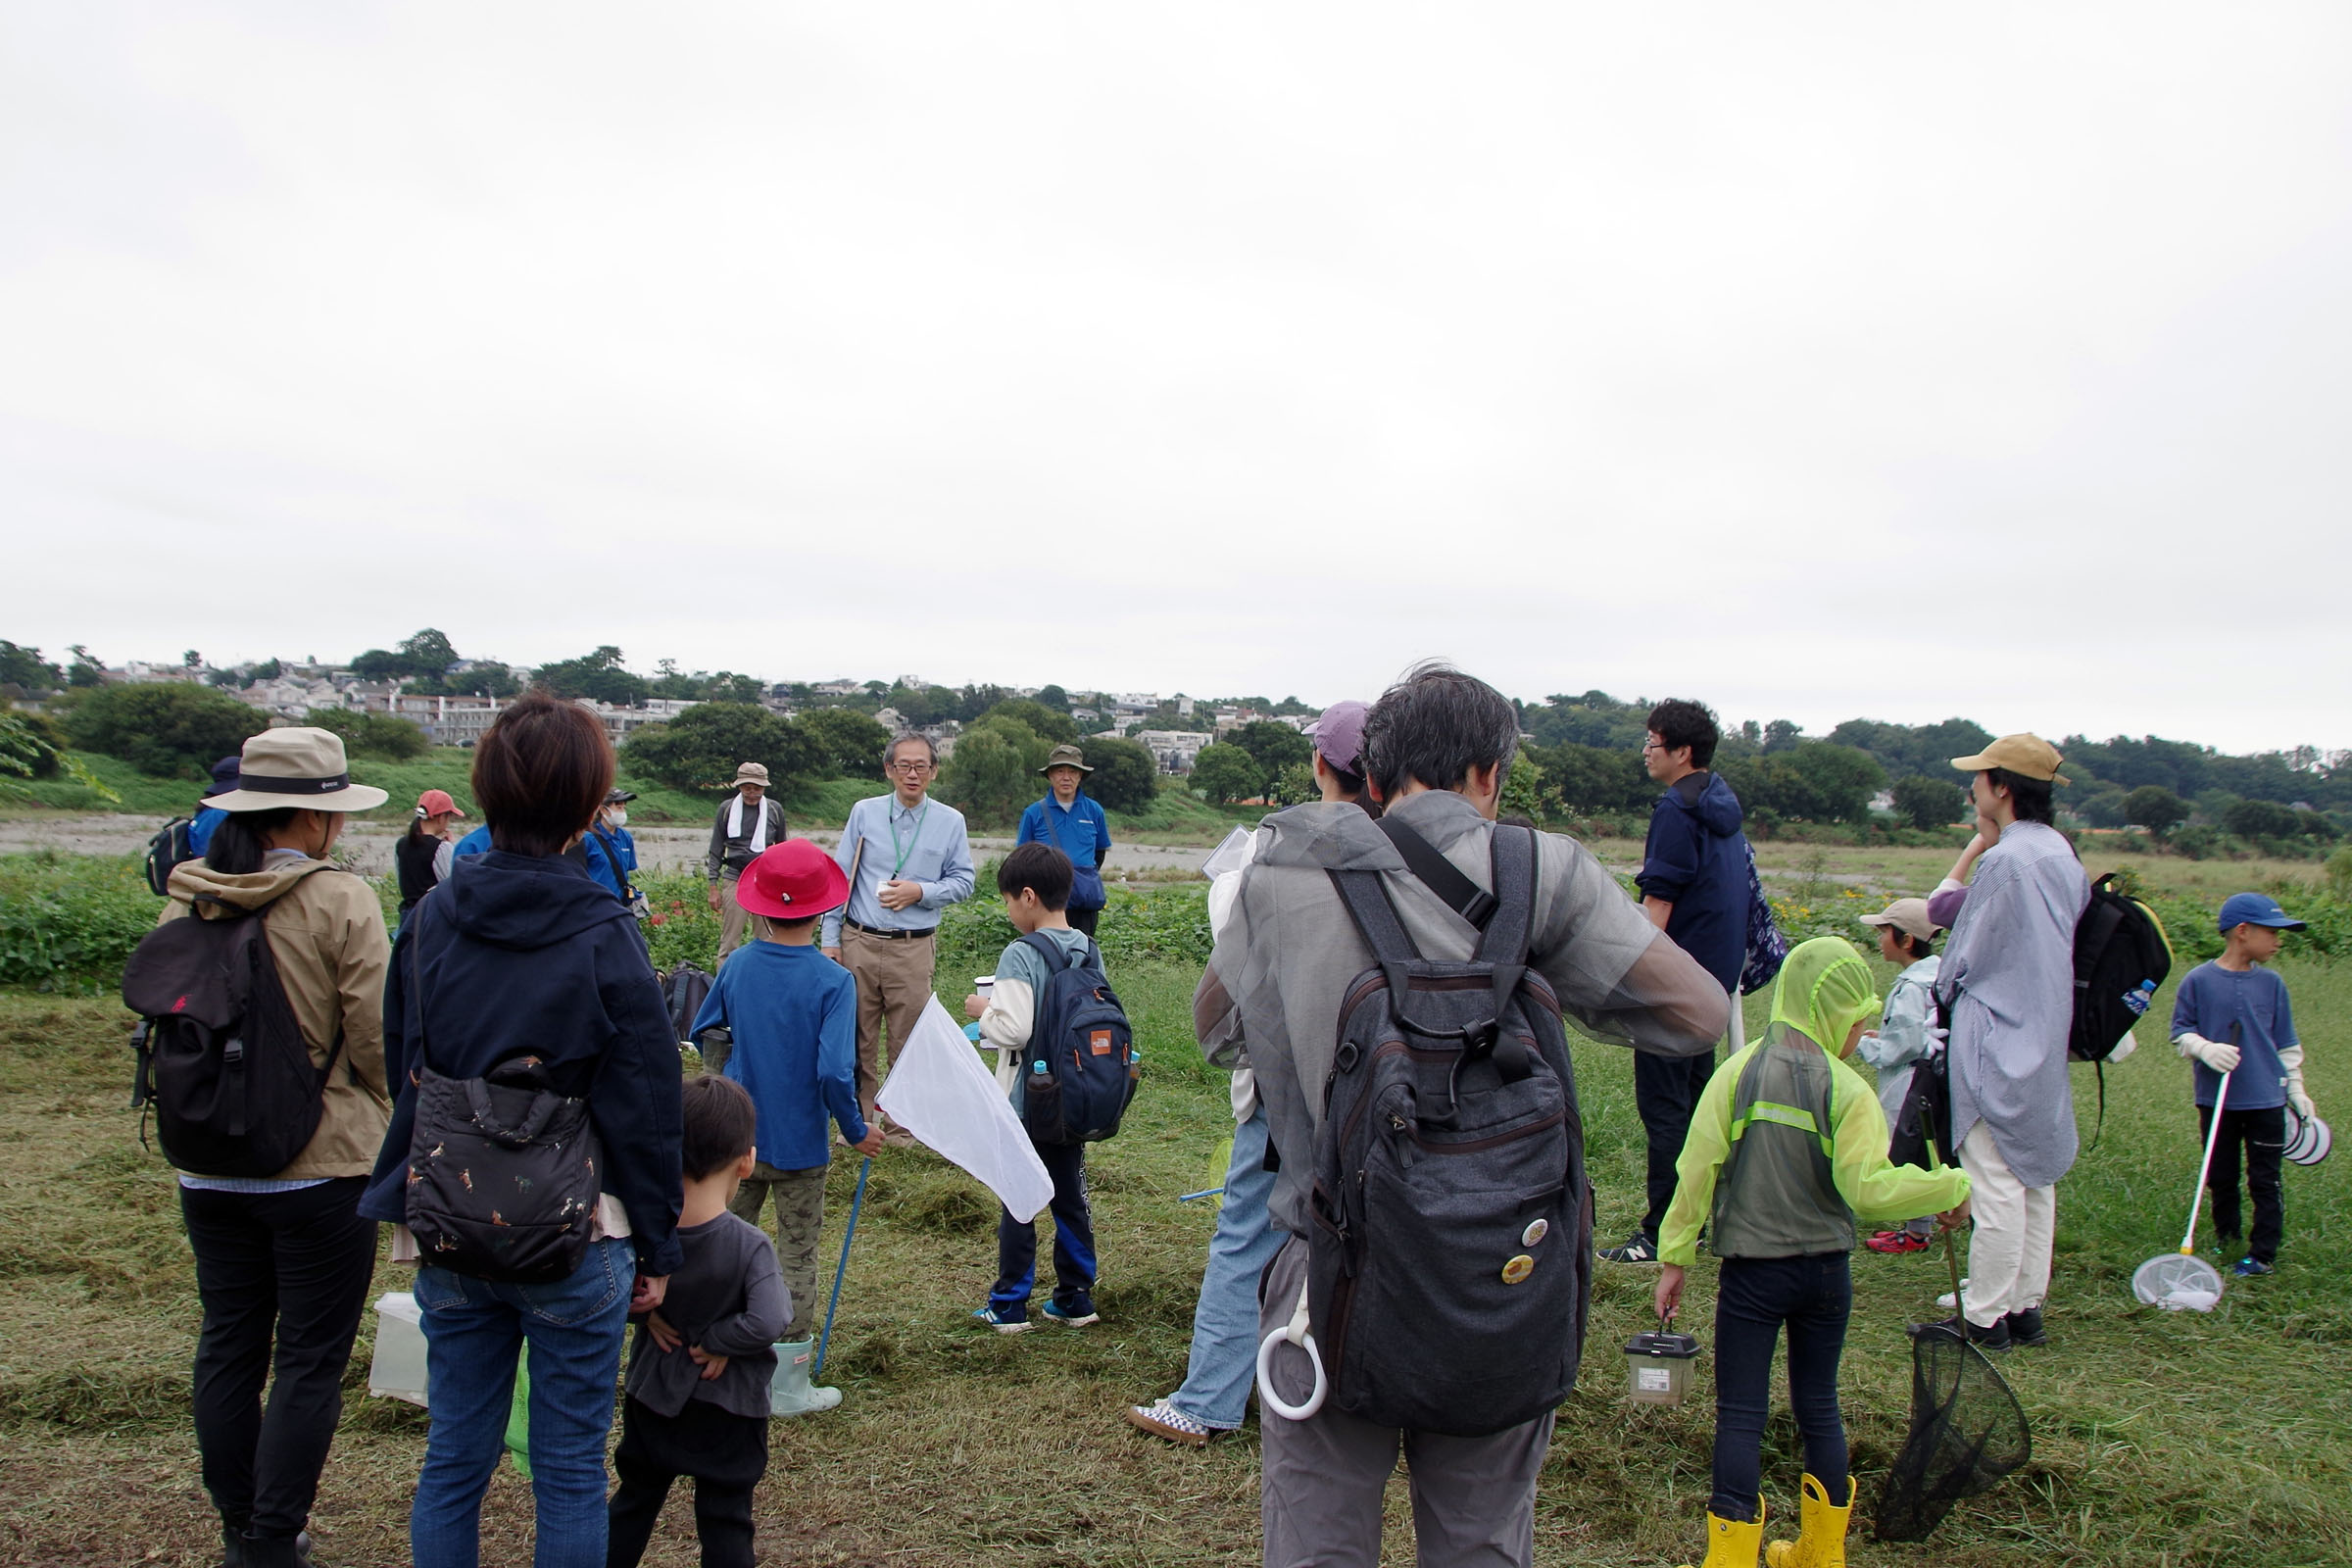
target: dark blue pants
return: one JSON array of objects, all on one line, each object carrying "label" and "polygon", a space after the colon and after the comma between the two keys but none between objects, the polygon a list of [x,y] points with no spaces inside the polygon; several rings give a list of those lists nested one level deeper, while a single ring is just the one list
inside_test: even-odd
[{"label": "dark blue pants", "polygon": [[1690,1057],[1673,1057],[1638,1051],[1633,1058],[1637,1107],[1646,1135],[1646,1207],[1640,1231],[1654,1242],[1677,1186],[1677,1162],[1688,1136],[1692,1113],[1716,1064],[1713,1052]]},{"label": "dark blue pants", "polygon": [[1716,1317],[1717,1429],[1713,1453],[1713,1493],[1709,1510],[1726,1519],[1754,1521],[1760,1488],[1760,1450],[1768,1407],[1769,1378],[1776,1341],[1787,1326],[1789,1397],[1804,1446],[1806,1470],[1820,1482],[1833,1504],[1848,1494],[1848,1449],[1838,1405],[1837,1375],[1852,1300],[1846,1252],[1785,1258],[1725,1258],[1720,1269]]},{"label": "dark blue pants", "polygon": [[[2242,1144],[2245,1183],[2252,1200],[2253,1223],[2247,1255],[2267,1264],[2275,1262],[2283,1236],[2283,1208],[2281,1175],[2285,1137],[2284,1106],[2248,1110],[2225,1108],[2208,1178],[2212,1218],[2217,1236],[2232,1244],[2243,1233],[2239,1185]],[[2211,1106],[2198,1106],[2201,1137],[2211,1134],[2213,1113]]]},{"label": "dark blue pants", "polygon": [[[1097,1258],[1085,1185],[1084,1145],[1034,1145],[1054,1184],[1050,1210],[1054,1226],[1054,1259],[1056,1278],[1053,1298],[1058,1308],[1077,1316],[1093,1312],[1092,1290],[1097,1275]],[[1037,1245],[1036,1224],[1015,1220],[1009,1211],[1001,1211],[999,1233],[1000,1274],[989,1299],[993,1308],[1025,1310],[1035,1285]]]}]

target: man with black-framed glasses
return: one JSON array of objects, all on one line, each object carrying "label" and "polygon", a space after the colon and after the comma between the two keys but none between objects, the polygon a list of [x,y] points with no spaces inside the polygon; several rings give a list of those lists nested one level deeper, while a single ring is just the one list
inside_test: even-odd
[{"label": "man with black-framed glasses", "polygon": [[[976,878],[964,819],[956,808],[929,799],[927,791],[937,772],[937,751],[927,737],[909,732],[892,739],[882,758],[892,793],[858,802],[851,810],[835,855],[851,884],[847,906],[825,915],[820,935],[822,950],[850,970],[858,985],[858,1093],[867,1122],[876,1119],[875,1100],[884,1070],[878,1049],[887,1023],[888,1061],[893,1063],[933,990],[936,928],[944,907],[971,896]],[[893,1129],[886,1136],[903,1143],[906,1136]]]}]

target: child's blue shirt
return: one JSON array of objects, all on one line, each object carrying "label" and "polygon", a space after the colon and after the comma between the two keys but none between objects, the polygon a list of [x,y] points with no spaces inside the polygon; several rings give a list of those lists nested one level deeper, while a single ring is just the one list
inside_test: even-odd
[{"label": "child's blue shirt", "polygon": [[[2235,972],[2214,960],[2197,965],[2180,984],[2170,1033],[2175,1040],[2189,1032],[2218,1043],[2234,1043],[2240,1051],[2239,1064],[2231,1075],[2225,1109],[2247,1110],[2274,1108],[2286,1104],[2285,1070],[2278,1052],[2299,1045],[2285,984],[2273,970],[2258,964]],[[2194,1103],[2208,1107],[2214,1104],[2222,1076],[2200,1061],[2194,1063]]]},{"label": "child's blue shirt", "polygon": [[732,1030],[733,1046],[723,1073],[750,1093],[757,1111],[757,1158],[785,1171],[807,1169],[829,1163],[828,1119],[853,1144],[866,1135],[855,1086],[857,988],[852,975],[814,948],[755,941],[733,951],[721,967],[691,1027],[690,1038],[720,1024]]}]

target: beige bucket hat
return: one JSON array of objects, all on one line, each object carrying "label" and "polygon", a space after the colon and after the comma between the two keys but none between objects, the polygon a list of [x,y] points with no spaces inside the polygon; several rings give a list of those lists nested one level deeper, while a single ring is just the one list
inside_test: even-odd
[{"label": "beige bucket hat", "polygon": [[770,782],[768,770],[764,764],[747,761],[739,764],[734,782],[739,786],[747,783],[754,784],[766,788]]},{"label": "beige bucket hat", "polygon": [[272,728],[247,739],[241,752],[237,789],[209,798],[204,804],[229,812],[270,810],[289,807],[331,811],[362,811],[383,805],[388,798],[385,790],[351,782],[343,738],[320,727]]},{"label": "beige bucket hat", "polygon": [[1074,745],[1063,744],[1054,747],[1047,762],[1037,770],[1041,775],[1050,772],[1053,768],[1062,766],[1074,767],[1082,773],[1091,773],[1094,769],[1084,762],[1082,750]]}]

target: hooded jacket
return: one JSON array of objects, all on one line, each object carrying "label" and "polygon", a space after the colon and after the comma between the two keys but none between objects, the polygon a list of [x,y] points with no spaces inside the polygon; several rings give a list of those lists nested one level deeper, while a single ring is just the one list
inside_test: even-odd
[{"label": "hooded jacket", "polygon": [[493,852],[456,859],[449,876],[421,902],[399,933],[383,994],[383,1054],[397,1093],[389,1128],[359,1212],[383,1221],[405,1222],[405,1185],[420,1062],[453,1079],[481,1076],[502,1061],[526,1053],[544,1060],[557,1090],[586,1100],[604,1154],[603,1188],[626,1208],[640,1271],[664,1277],[683,1261],[675,1231],[681,1200],[681,1087],[677,1046],[658,985],[628,909],[569,859]]},{"label": "hooded jacket", "polygon": [[288,1181],[365,1176],[373,1166],[389,1114],[381,1025],[387,938],[377,894],[360,877],[316,860],[273,856],[260,872],[233,875],[217,872],[202,858],[180,862],[171,873],[167,903],[158,923],[185,917],[218,918],[218,907],[192,902],[201,895],[246,910],[267,904],[262,919],[269,949],[315,1066],[324,1066],[340,1033],[342,1054],[326,1084],[318,1127],[296,1160],[273,1178]]},{"label": "hooded jacket", "polygon": [[1655,806],[1644,848],[1643,864],[1635,881],[1642,894],[1674,905],[1664,931],[1729,991],[1738,984],[1745,956],[1747,921],[1746,844],[1741,830],[1742,810],[1735,794],[1717,773],[1704,771],[1689,774],[1668,789]]},{"label": "hooded jacket", "polygon": [[[1461,960],[1472,956],[1479,933],[1407,870],[1399,854],[1372,818],[1351,803],[1301,805],[1266,818],[1195,1001],[1196,1026],[1205,1055],[1220,1066],[1251,1065],[1281,1164],[1270,1205],[1275,1223],[1294,1235],[1306,1235],[1313,1146],[1334,1053],[1343,992],[1373,960],[1328,875],[1333,868],[1381,871],[1407,932],[1427,959]],[[1540,833],[1529,962],[1550,982],[1568,1018],[1593,1037],[1672,1055],[1706,1054],[1729,1024],[1726,991],[1648,922],[1585,847],[1563,836]],[[1392,805],[1388,814],[1418,832],[1480,887],[1492,891],[1491,823],[1459,793],[1424,790]]]}]

